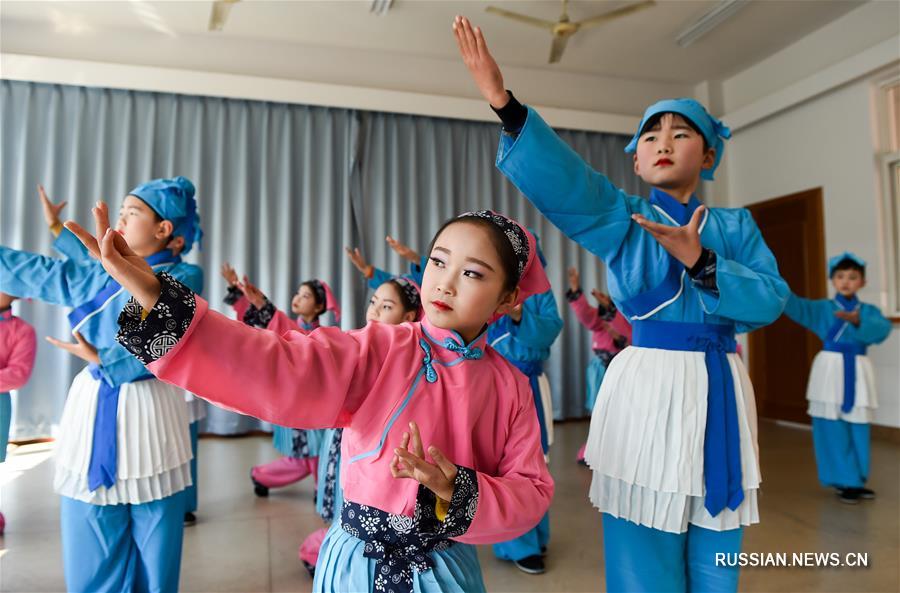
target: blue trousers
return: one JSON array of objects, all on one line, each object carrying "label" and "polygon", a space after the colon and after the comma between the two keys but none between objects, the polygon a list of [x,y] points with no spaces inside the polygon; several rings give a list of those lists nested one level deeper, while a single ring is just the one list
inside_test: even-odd
[{"label": "blue trousers", "polygon": [[519,537],[509,541],[493,545],[493,551],[497,557],[504,560],[517,561],[532,556],[541,554],[541,550],[547,546],[550,536],[550,532],[549,513],[546,513],[538,524],[538,525]]},{"label": "blue trousers", "polygon": [[602,517],[607,591],[611,593],[636,592],[700,592],[728,593],[737,591],[739,567],[715,566],[716,553],[736,554],[740,551],[743,528],[724,531],[714,531],[691,525],[686,533],[677,534],[645,527],[604,513]]},{"label": "blue trousers", "polygon": [[190,465],[192,481],[192,486],[186,488],[184,497],[186,507],[184,512],[196,513],[198,506],[198,450],[199,422],[194,422],[189,424],[192,452],[193,456]]},{"label": "blue trousers", "polygon": [[0,395],[0,462],[5,462],[6,454],[10,429],[12,408],[11,405],[11,397],[9,392],[2,392]]},{"label": "blue trousers", "polygon": [[61,497],[61,529],[65,579],[68,593],[178,593],[183,534],[184,492],[180,492],[163,499],[142,504],[94,505],[66,497]]},{"label": "blue trousers", "polygon": [[870,425],[813,417],[812,421],[814,446],[819,478],[822,486],[844,488],[863,487],[869,474],[870,460]]}]

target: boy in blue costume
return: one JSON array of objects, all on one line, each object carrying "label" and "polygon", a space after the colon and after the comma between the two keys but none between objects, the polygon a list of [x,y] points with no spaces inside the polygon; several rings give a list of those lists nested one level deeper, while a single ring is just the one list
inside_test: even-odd
[{"label": "boy in blue costume", "polygon": [[[68,591],[167,592],[178,591],[185,506],[184,491],[192,484],[190,463],[192,456],[184,391],[156,380],[115,338],[118,315],[130,297],[94,259],[73,257],[58,259],[0,247],[0,284],[11,294],[74,308],[68,317],[78,341],[65,349],[90,363],[74,380],[64,407],[56,453],[54,489],[61,495],[61,527],[65,578]],[[201,237],[193,184],[185,178],[152,180],[133,189],[124,199],[116,228],[135,252],[157,270],[166,270],[199,293],[204,282],[200,267],[182,262],[179,254],[187,253]]]},{"label": "boy in blue costume", "polygon": [[634,153],[634,172],[652,187],[650,199],[629,195],[596,171],[558,137],[533,109],[523,106],[505,89],[501,72],[488,50],[482,32],[458,16],[453,28],[464,61],[481,92],[504,123],[496,165],[544,215],[560,229],[607,264],[610,296],[633,325],[633,344],[611,361],[593,415],[585,459],[594,473],[589,497],[603,515],[607,591],[737,591],[738,568],[714,566],[715,552],[739,552],[743,526],[758,522],[757,493],[760,482],[756,436],[756,417],[752,386],[736,350],[735,334],[772,323],[782,312],[789,291],[748,210],[705,208],[694,194],[701,178],[711,179],[731,131],[691,98],[661,101],[648,108],[626,151]]},{"label": "boy in blue costume", "polygon": [[876,493],[864,487],[869,474],[869,426],[877,401],[873,366],[866,354],[868,346],[884,342],[891,330],[891,325],[876,306],[860,301],[856,293],[865,286],[866,262],[849,251],[829,259],[828,273],[836,292],[834,299],[809,300],[791,293],[784,312],[788,317],[817,335],[823,342],[823,349],[814,359],[807,387],[808,413],[812,417],[814,446],[819,478],[823,486],[835,488],[842,502],[855,505],[861,499],[873,499]]}]

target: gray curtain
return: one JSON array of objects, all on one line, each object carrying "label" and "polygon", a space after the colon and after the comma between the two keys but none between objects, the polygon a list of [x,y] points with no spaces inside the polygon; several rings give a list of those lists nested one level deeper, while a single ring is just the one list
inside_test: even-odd
[{"label": "gray curtain", "polygon": [[[317,276],[331,283],[344,309],[343,328],[362,326],[366,293],[365,282],[344,257],[342,246],[359,246],[375,265],[400,272],[406,267],[383,241],[387,233],[423,251],[441,222],[467,209],[491,208],[517,218],[537,231],[549,263],[548,271],[566,326],[555,346],[547,369],[554,392],[554,414],[559,419],[584,416],[584,370],[590,355],[590,338],[570,313],[564,298],[567,265],[580,268],[585,289],[606,286],[600,263],[548,224],[494,167],[499,125],[455,120],[250,101],[30,83],[0,80],[0,244],[51,255],[51,235],[44,225],[35,186],[43,182],[53,200],[69,200],[64,216],[89,222],[91,205],[103,198],[115,209],[130,187],[151,178],[184,174],[196,183],[204,236],[203,247],[187,257],[206,271],[205,297],[220,311],[229,312],[220,302],[225,286],[217,271],[224,260],[250,275],[279,307],[286,308],[299,282]],[[34,376],[15,400],[13,439],[50,435],[59,419],[68,387],[81,362],[41,341]],[[629,192],[642,191],[623,150],[628,139],[617,135],[562,131],[561,136],[592,164]],[[64,310],[35,302],[18,302],[15,311],[35,326],[39,336],[69,336]],[[211,406],[204,430],[228,435],[269,426]]]},{"label": "gray curtain", "polygon": [[[336,248],[348,228],[349,198],[348,182],[356,134],[355,114],[347,110],[202,97],[4,81],[0,85],[2,128],[0,135],[0,241],[3,245],[51,255],[51,235],[44,225],[35,185],[43,182],[52,199],[70,201],[63,215],[88,223],[93,202],[105,198],[115,210],[130,188],[150,178],[184,175],[195,182],[204,235],[202,250],[195,249],[186,259],[205,268],[205,296],[217,310],[228,311],[221,303],[225,285],[217,270],[226,259],[251,276],[279,307],[286,307],[302,278],[322,276],[341,289],[341,281],[332,274],[344,265],[343,256]],[[15,399],[13,439],[50,435],[59,419],[69,384],[82,363],[41,340],[33,378]],[[39,336],[70,336],[64,310],[35,302],[17,302],[16,311],[35,326]],[[227,434],[268,427],[261,422],[209,406],[206,430]]]}]

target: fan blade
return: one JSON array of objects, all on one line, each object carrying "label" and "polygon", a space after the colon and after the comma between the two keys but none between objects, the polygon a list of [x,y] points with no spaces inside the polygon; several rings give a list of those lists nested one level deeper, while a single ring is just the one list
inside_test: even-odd
[{"label": "fan blade", "polygon": [[633,4],[593,17],[572,23],[580,29],[596,26],[617,18],[651,7],[657,3],[653,0],[644,0],[644,1]]},{"label": "fan blade", "polygon": [[559,62],[565,50],[568,40],[572,35],[554,35],[549,60],[551,64]]},{"label": "fan blade", "polygon": [[213,31],[222,31],[231,9],[234,3],[238,2],[240,0],[216,0],[213,4],[209,21],[208,30]]},{"label": "fan blade", "polygon": [[552,31],[556,24],[555,22],[537,18],[499,8],[493,6],[489,6],[485,9],[486,12],[494,14],[547,30]]}]

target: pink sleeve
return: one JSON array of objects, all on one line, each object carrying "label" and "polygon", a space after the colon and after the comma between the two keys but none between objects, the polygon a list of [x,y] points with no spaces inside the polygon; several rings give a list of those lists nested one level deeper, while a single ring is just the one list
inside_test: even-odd
[{"label": "pink sleeve", "polygon": [[574,301],[570,301],[570,305],[576,316],[581,324],[591,331],[599,331],[604,329],[604,325],[599,318],[598,308],[590,306],[584,294],[582,294]]},{"label": "pink sleeve", "polygon": [[290,331],[299,329],[297,323],[292,320],[284,313],[279,309],[276,310],[266,329],[280,335],[284,334]]},{"label": "pink sleeve", "polygon": [[183,388],[217,405],[270,422],[298,428],[321,428],[345,426],[368,393],[378,376],[396,333],[388,332],[378,323],[354,332],[343,332],[336,328],[323,328],[308,335],[293,330],[281,336],[272,331],[250,327],[210,310],[206,301],[198,296],[194,316],[188,329],[175,346],[162,357],[148,365],[149,370],[162,380]]},{"label": "pink sleeve", "polygon": [[627,343],[631,345],[632,337],[632,329],[631,325],[623,315],[618,310],[613,320],[609,322],[610,327],[621,335],[627,338]]},{"label": "pink sleeve", "polygon": [[542,452],[537,417],[527,381],[523,377],[516,382],[520,392],[528,388],[527,398],[520,397],[521,404],[512,420],[508,437],[496,476],[477,471],[478,501],[474,519],[465,534],[455,539],[460,542],[474,544],[487,544],[507,541],[521,535],[534,527],[547,511],[553,497],[554,485]]},{"label": "pink sleeve", "polygon": [[6,367],[0,369],[0,392],[5,392],[21,388],[26,384],[32,372],[36,353],[36,340],[34,328],[24,321],[19,320],[12,343],[12,350],[9,356]]},{"label": "pink sleeve", "polygon": [[242,321],[247,310],[249,309],[250,305],[249,301],[246,296],[242,295],[239,300],[232,305],[237,317],[236,317],[238,321]]}]

